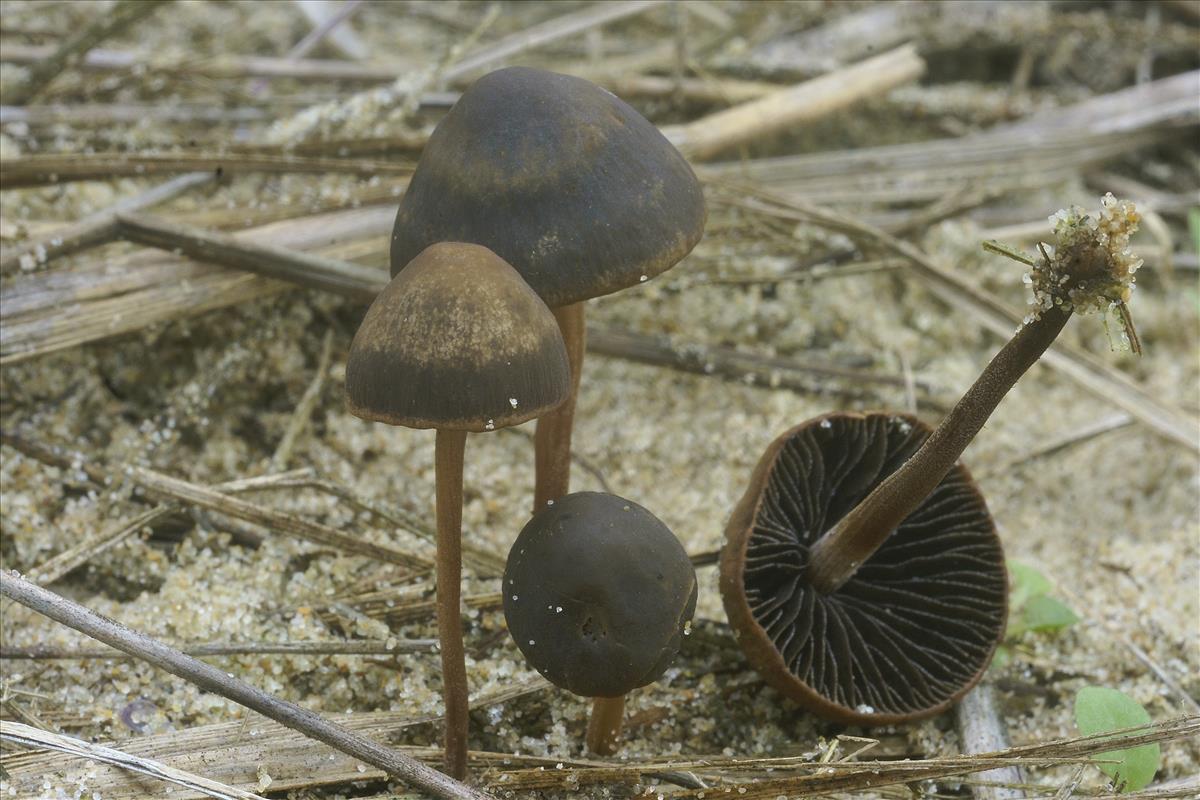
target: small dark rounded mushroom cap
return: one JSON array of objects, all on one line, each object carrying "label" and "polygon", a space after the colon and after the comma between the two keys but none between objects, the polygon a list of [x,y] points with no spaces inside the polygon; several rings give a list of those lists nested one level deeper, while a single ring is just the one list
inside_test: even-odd
[{"label": "small dark rounded mushroom cap", "polygon": [[729,523],[721,563],[720,589],[729,620],[748,659],[772,686],[823,718],[847,724],[888,724],[932,715],[946,709],[980,679],[1004,633],[1007,610],[1007,574],[1001,544],[983,498],[965,467],[958,464],[841,588],[824,595],[806,582],[810,546],[918,449],[931,428],[907,415],[839,413],[812,419],[784,433],[768,447]]},{"label": "small dark rounded mushroom cap", "polygon": [[694,568],[680,543],[663,523],[639,504],[607,493],[581,492],[561,497],[532,517],[517,538],[509,554],[504,577],[503,600],[508,629],[530,665],[557,686],[584,697],[619,697],[660,677],[676,656],[696,606],[697,590]]},{"label": "small dark rounded mushroom cap", "polygon": [[701,187],[687,162],[651,123],[609,92],[583,79],[530,68],[515,67],[495,71],[473,83],[438,125],[424,151],[400,205],[393,232],[391,258],[393,276],[427,245],[439,241],[467,241],[485,245],[510,262],[552,308],[617,291],[666,271],[690,251],[702,235],[706,214]]},{"label": "small dark rounded mushroom cap", "polygon": [[509,264],[484,247],[460,243],[439,243],[424,250],[374,299],[353,341],[346,368],[346,388],[349,411],[364,419],[415,428],[480,431],[515,425],[546,413],[564,401],[570,390],[570,372],[563,340],[551,311]]}]

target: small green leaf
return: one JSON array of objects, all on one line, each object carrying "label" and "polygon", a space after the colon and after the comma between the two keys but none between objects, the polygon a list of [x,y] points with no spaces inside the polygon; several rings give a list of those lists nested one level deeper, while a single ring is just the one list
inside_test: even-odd
[{"label": "small green leaf", "polygon": [[1002,644],[997,647],[989,668],[1000,670],[1012,661],[1012,653],[1008,646]]},{"label": "small green leaf", "polygon": [[1010,603],[1010,616],[1006,639],[1013,641],[1030,631],[1055,631],[1079,621],[1077,615],[1066,605],[1048,594],[1054,587],[1047,577],[1034,568],[1016,561],[1008,561],[1011,580]]},{"label": "small green leaf", "polygon": [[1048,593],[1053,587],[1052,583],[1040,572],[1034,568],[1016,561],[1009,560],[1007,565],[1011,576],[1010,607],[1015,610],[1022,608],[1030,598]]},{"label": "small green leaf", "polygon": [[1062,629],[1078,621],[1078,617],[1070,608],[1060,601],[1047,595],[1039,595],[1030,599],[1025,605],[1022,612],[1023,621],[1025,630],[1040,631],[1050,631]]},{"label": "small green leaf", "polygon": [[[1076,726],[1084,736],[1150,724],[1150,716],[1143,707],[1131,698],[1117,690],[1101,687],[1085,687],[1078,692],[1075,703]],[[1097,755],[1096,759],[1110,763],[1097,763],[1098,767],[1111,778],[1118,791],[1137,791],[1148,785],[1157,771],[1160,760],[1160,749],[1157,743],[1127,749],[1110,751]]]}]

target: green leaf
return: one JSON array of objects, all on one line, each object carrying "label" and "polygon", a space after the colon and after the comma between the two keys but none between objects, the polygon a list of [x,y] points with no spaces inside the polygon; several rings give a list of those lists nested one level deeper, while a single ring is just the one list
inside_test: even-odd
[{"label": "green leaf", "polygon": [[1011,578],[1010,607],[1015,611],[1019,610],[1025,606],[1032,597],[1047,594],[1053,587],[1052,583],[1040,572],[1034,568],[1016,561],[1008,560],[1008,566]]},{"label": "green leaf", "polygon": [[1025,630],[1040,631],[1052,631],[1064,628],[1078,621],[1078,617],[1073,610],[1060,601],[1047,595],[1039,595],[1030,599],[1025,605],[1022,611],[1022,620]]},{"label": "green leaf", "polygon": [[1029,631],[1056,631],[1079,621],[1077,616],[1066,604],[1048,595],[1054,586],[1046,576],[1034,568],[1016,561],[1008,561],[1011,579],[1010,602],[1010,616],[1006,639],[1014,641]]},{"label": "green leaf", "polygon": [[1001,669],[1011,662],[1012,658],[1011,649],[1007,646],[1002,644],[997,647],[991,663],[989,669]]},{"label": "green leaf", "polygon": [[[1101,687],[1085,687],[1078,692],[1075,703],[1076,726],[1084,736],[1150,724],[1150,716],[1143,707],[1131,698],[1117,690]],[[1097,763],[1098,767],[1111,778],[1118,791],[1136,791],[1145,787],[1152,781],[1160,762],[1160,749],[1157,743],[1132,748],[1110,751],[1097,755],[1096,759],[1111,763]]]}]

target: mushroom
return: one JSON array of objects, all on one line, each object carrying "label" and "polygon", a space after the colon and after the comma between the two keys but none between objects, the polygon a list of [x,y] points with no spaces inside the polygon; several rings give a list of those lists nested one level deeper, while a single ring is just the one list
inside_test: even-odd
[{"label": "mushroom", "polygon": [[697,590],[694,568],[680,543],[663,523],[637,503],[606,493],[578,492],[555,500],[532,517],[518,536],[508,556],[503,582],[503,604],[509,630],[528,663],[554,684],[577,695],[594,698],[586,739],[588,750],[603,755],[614,753],[622,725],[625,693],[659,679],[676,656],[695,609]]},{"label": "mushroom", "polygon": [[1007,583],[1002,548],[985,502],[964,466],[956,465],[839,590],[824,593],[813,585],[809,568],[811,550],[829,525],[842,518],[880,482],[914,454],[931,429],[908,415],[839,413],[812,419],[782,434],[768,447],[727,527],[727,544],[722,553],[720,586],[727,616],[748,659],[772,686],[824,718],[844,723],[879,724],[901,721],[942,710],[978,681],[1003,633],[1006,613]]},{"label": "mushroom", "polygon": [[536,485],[534,511],[569,491],[570,445],[575,402],[585,347],[584,301],[643,282],[667,270],[686,255],[701,238],[706,217],[702,189],[685,159],[650,122],[613,94],[583,79],[520,66],[491,72],[471,85],[437,126],[423,152],[398,211],[390,247],[393,274],[432,241],[466,241],[485,245],[512,264],[553,310],[561,328],[571,362],[573,385],[569,401],[539,420],[535,440]]},{"label": "mushroom", "polygon": [[958,459],[1007,392],[1054,340],[1073,312],[1116,306],[1134,350],[1137,342],[1126,307],[1133,275],[1140,263],[1126,248],[1139,218],[1132,205],[1106,196],[1096,221],[1074,209],[1056,214],[1054,255],[1042,247],[1040,261],[1013,254],[1030,266],[1035,308],[1010,342],[1001,349],[967,392],[931,434],[916,420],[899,415],[829,415],[789,430],[767,449],[727,527],[720,582],[725,607],[747,657],[773,686],[825,718],[846,723],[888,723],[931,715],[945,709],[978,681],[1004,631],[1007,581],[1000,545],[982,497]]},{"label": "mushroom", "polygon": [[462,472],[466,434],[516,425],[545,413],[566,400],[571,379],[564,344],[550,311],[510,265],[483,246],[443,242],[425,249],[397,274],[372,303],[352,343],[346,367],[347,406],[352,413],[364,419],[413,428],[436,428],[437,608],[445,706],[446,771],[460,780],[466,772],[467,691],[460,611]]}]

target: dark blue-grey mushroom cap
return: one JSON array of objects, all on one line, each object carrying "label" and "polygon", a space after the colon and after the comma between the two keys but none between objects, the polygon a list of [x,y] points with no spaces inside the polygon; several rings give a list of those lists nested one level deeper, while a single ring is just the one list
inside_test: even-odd
[{"label": "dark blue-grey mushroom cap", "polygon": [[503,603],[509,630],[528,663],[557,686],[585,697],[616,697],[654,681],[664,673],[677,654],[696,606],[697,588],[694,569],[681,544],[663,523],[639,504],[607,493],[581,492],[562,497],[535,514],[516,539],[508,558],[503,583]]},{"label": "dark blue-grey mushroom cap", "polygon": [[583,79],[531,68],[513,67],[486,74],[465,92],[433,132],[400,205],[393,232],[391,258],[393,276],[430,244],[444,240],[483,244],[513,265],[549,306],[557,307],[614,292],[658,275],[682,259],[701,238],[706,217],[702,189],[686,160],[651,123],[610,92]]}]

